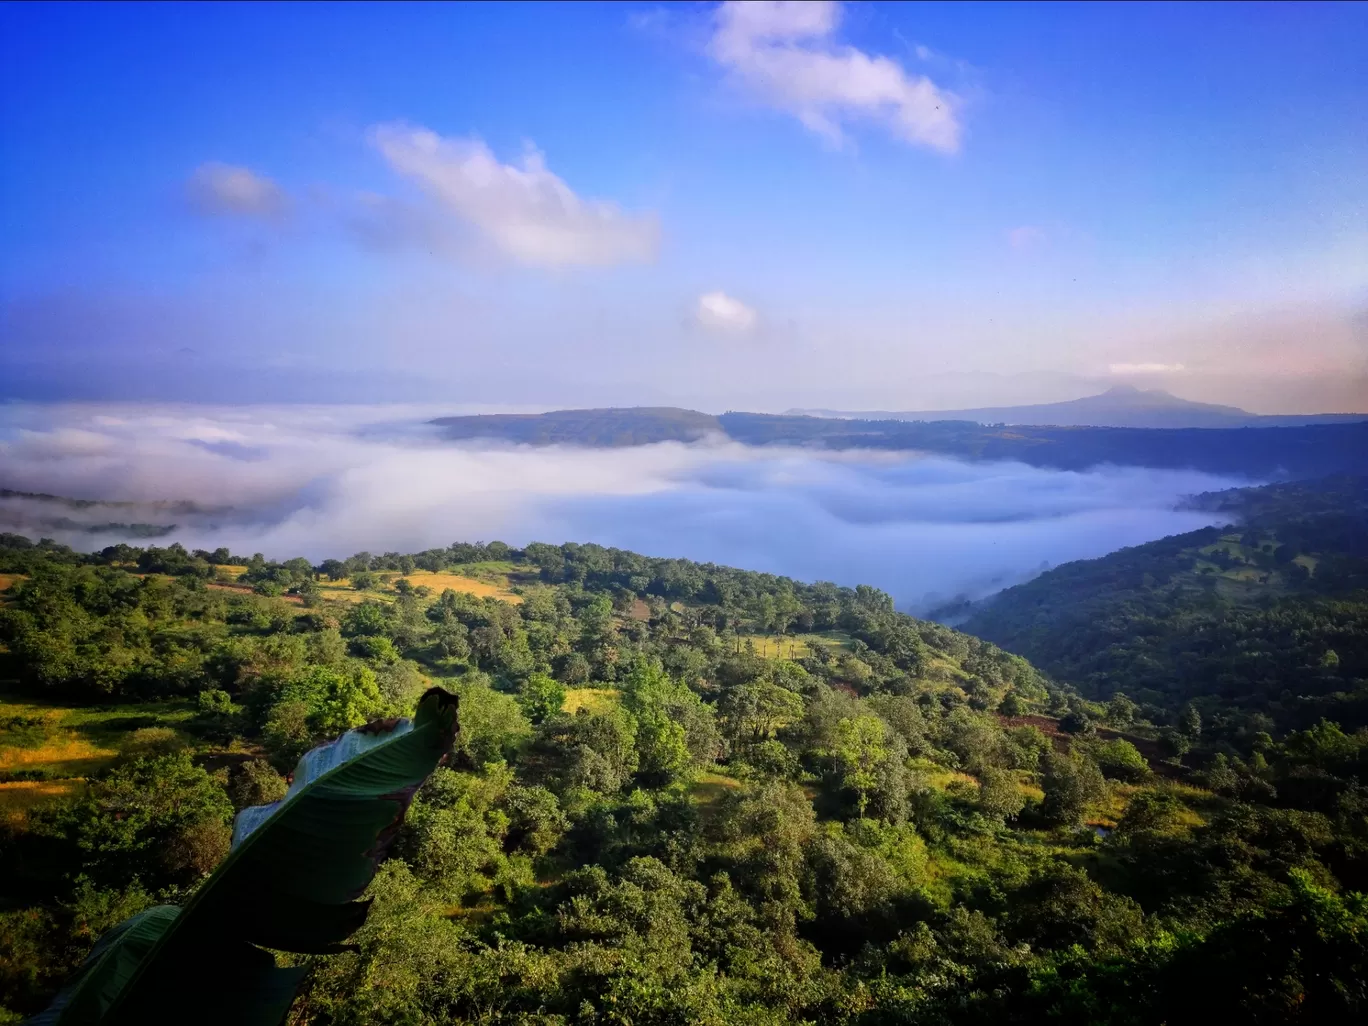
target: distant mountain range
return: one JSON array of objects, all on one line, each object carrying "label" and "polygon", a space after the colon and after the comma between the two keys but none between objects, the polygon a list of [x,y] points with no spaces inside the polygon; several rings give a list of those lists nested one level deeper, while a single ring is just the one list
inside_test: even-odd
[{"label": "distant mountain range", "polygon": [[1304,478],[1340,473],[1368,473],[1368,414],[1347,422],[1261,428],[1146,428],[1126,427],[986,425],[969,420],[913,421],[893,419],[865,420],[731,412],[718,416],[677,408],[640,407],[557,411],[541,414],[443,417],[431,422],[448,440],[498,440],[514,444],[619,447],[718,437],[750,445],[782,445],[835,450],[868,449],[929,452],[966,460],[1013,460],[1037,466],[1076,470],[1103,464],[1192,469],[1259,479]]},{"label": "distant mountain range", "polygon": [[982,424],[1156,428],[1286,427],[1368,420],[1367,414],[1257,415],[1236,407],[1189,401],[1160,390],[1143,390],[1127,385],[1119,385],[1100,394],[1062,402],[1032,405],[954,410],[905,412],[848,412],[820,409],[792,409],[788,414],[828,418],[915,421],[970,421]]}]

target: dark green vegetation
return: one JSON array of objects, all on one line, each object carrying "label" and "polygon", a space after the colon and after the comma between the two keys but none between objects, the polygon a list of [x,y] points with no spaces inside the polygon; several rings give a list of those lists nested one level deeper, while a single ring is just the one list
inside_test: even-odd
[{"label": "dark green vegetation", "polygon": [[1190,700],[1202,715],[1207,735],[1239,746],[1260,733],[1309,728],[1325,716],[1352,728],[1368,725],[1368,478],[1339,478],[1199,495],[1193,504],[1228,514],[1239,526],[1201,530],[1063,566],[995,597],[969,619],[964,628],[1029,657],[1036,665],[1101,701],[1120,690],[1141,704],[1158,721]]},{"label": "dark green vegetation", "polygon": [[[232,809],[281,797],[283,771],[309,746],[372,717],[407,712],[433,679],[461,697],[457,760],[421,788],[369,895],[375,900],[354,951],[298,958],[308,966],[290,1021],[314,1024],[1038,1023],[1337,1022],[1363,1015],[1368,952],[1367,736],[1329,723],[1226,736],[1179,690],[1146,701],[1086,699],[990,643],[894,612],[887,595],[587,546],[473,546],[327,562],[240,560],[226,552],[117,548],[92,557],[8,537],[0,541],[0,573],[18,576],[1,611],[7,690],[71,703],[161,701],[194,709],[177,727],[150,727],[72,796],[32,808],[0,845],[0,1000],[15,1012],[40,1008],[107,927],[157,903],[185,903],[226,852]],[[323,597],[315,579],[459,569],[502,566],[521,603],[388,583],[382,597],[349,604]],[[44,722],[27,714],[3,725],[0,746],[40,744]],[[206,988],[228,984],[211,955],[197,971]],[[235,591],[213,582],[227,564],[247,567]]]},{"label": "dark green vegetation", "polygon": [[538,415],[491,415],[443,418],[434,421],[447,437],[458,439],[489,438],[525,444],[566,444],[601,447],[635,445],[668,440],[694,440],[712,431],[750,445],[793,445],[840,449],[920,450],[970,460],[1012,460],[1049,468],[1082,469],[1104,463],[1165,468],[1183,468],[1253,477],[1317,477],[1334,473],[1368,473],[1368,418],[1358,422],[1271,428],[1167,429],[1082,427],[985,426],[971,421],[846,420],[803,416],[729,413],[716,417],[687,410],[668,408],[632,408],[626,409],[557,411]]},{"label": "dark green vegetation", "polygon": [[[244,809],[235,820],[232,849],[182,907],[161,904],[138,913],[102,935],[76,974],[35,1022],[57,1026],[132,1024],[176,1021],[192,1015],[197,1023],[230,1025],[280,1022],[289,1010],[307,965],[278,966],[267,948],[296,953],[318,954],[339,952],[367,917],[370,902],[360,901],[395,837],[415,793],[450,752],[457,729],[455,697],[435,687],[419,699],[413,721],[389,719],[361,728],[311,752],[298,766],[287,801]],[[206,1003],[192,981],[207,959],[231,985]]]},{"label": "dark green vegetation", "polygon": [[668,407],[635,407],[555,411],[542,414],[497,414],[440,418],[431,422],[442,428],[445,436],[452,439],[493,438],[524,444],[544,445],[561,444],[601,447],[621,447],[667,441],[693,441],[721,429],[717,417],[695,411]]},{"label": "dark green vegetation", "polygon": [[873,412],[855,413],[824,410],[793,410],[789,413],[850,419],[881,420],[887,419],[928,421],[965,420],[986,424],[1125,427],[1134,428],[1219,428],[1296,426],[1319,423],[1347,423],[1368,419],[1364,414],[1259,415],[1235,407],[1190,401],[1160,390],[1117,385],[1100,394],[1067,401],[1021,406],[916,412]]}]

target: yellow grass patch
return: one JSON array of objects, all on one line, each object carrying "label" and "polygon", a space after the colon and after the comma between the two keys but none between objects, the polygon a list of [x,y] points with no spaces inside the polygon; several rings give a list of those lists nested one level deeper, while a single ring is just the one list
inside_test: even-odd
[{"label": "yellow grass patch", "polygon": [[817,648],[836,650],[847,648],[850,638],[838,632],[826,632],[791,635],[773,635],[757,634],[741,635],[738,639],[743,648],[747,642],[752,644],[757,655],[763,658],[797,660],[811,656]]},{"label": "yellow grass patch", "polygon": [[600,713],[605,712],[619,705],[621,700],[621,692],[615,689],[605,688],[573,688],[567,689],[565,701],[562,707],[563,712],[573,715],[581,709],[586,709],[591,713]]},{"label": "yellow grass patch", "polygon": [[955,662],[941,655],[932,655],[926,662],[926,675],[934,679],[939,676],[943,679],[967,679],[969,675]]},{"label": "yellow grass patch", "polygon": [[476,596],[493,598],[513,604],[522,603],[522,598],[511,591],[506,578],[492,581],[451,573],[416,570],[408,574],[386,571],[382,573],[392,578],[389,583],[376,588],[360,591],[353,588],[349,579],[317,582],[317,588],[324,597],[353,603],[380,598],[389,600],[394,597],[393,581],[404,577],[416,588],[421,586],[429,588],[435,597],[447,589]]},{"label": "yellow grass patch", "polygon": [[104,748],[64,731],[38,747],[0,747],[0,772],[12,772],[24,770],[45,769],[60,777],[83,776],[100,768],[118,753],[113,750]]},{"label": "yellow grass patch", "polygon": [[30,810],[40,805],[75,793],[85,782],[79,778],[69,778],[64,780],[0,782],[0,818],[14,826],[22,821]]},{"label": "yellow grass patch", "polygon": [[720,773],[704,772],[697,775],[691,785],[690,792],[694,800],[706,813],[710,807],[728,792],[738,790],[744,785],[735,778]]},{"label": "yellow grass patch", "polygon": [[438,595],[447,588],[457,591],[483,597],[490,597],[515,604],[522,603],[522,598],[510,591],[506,577],[497,582],[488,581],[451,573],[416,570],[412,574],[404,575],[415,587],[424,586],[431,588],[434,594]]},{"label": "yellow grass patch", "polygon": [[918,780],[924,782],[929,786],[944,791],[953,781],[959,781],[978,788],[978,781],[972,776],[963,772],[946,768],[926,759],[914,759],[908,765],[916,774]]},{"label": "yellow grass patch", "polygon": [[746,635],[739,638],[743,650],[748,642],[753,646],[756,655],[768,659],[796,660],[808,657],[812,652],[806,639],[792,636],[756,635]]},{"label": "yellow grass patch", "polygon": [[18,574],[0,574],[0,592],[6,591],[17,582],[23,580],[27,579],[26,575]]},{"label": "yellow grass patch", "polygon": [[[81,786],[84,779],[109,765],[119,753],[119,746],[134,732],[130,719],[140,727],[153,718],[159,726],[170,726],[193,715],[193,706],[183,701],[120,706],[70,707],[19,699],[0,701],[0,767],[0,775],[39,771],[53,779],[7,781],[0,784],[0,816],[17,824],[29,809],[48,800],[68,794]],[[29,722],[10,725],[17,719]]]}]

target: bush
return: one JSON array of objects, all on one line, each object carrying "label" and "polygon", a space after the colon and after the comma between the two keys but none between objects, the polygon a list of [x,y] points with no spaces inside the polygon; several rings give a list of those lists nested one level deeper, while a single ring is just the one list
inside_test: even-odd
[{"label": "bush", "polygon": [[250,806],[268,804],[283,799],[287,792],[287,784],[283,777],[265,760],[251,760],[235,766],[229,771],[227,789],[228,796],[238,811]]},{"label": "bush", "polygon": [[187,745],[185,741],[175,729],[162,726],[140,728],[132,732],[124,742],[121,748],[122,755],[128,759],[141,759],[172,755],[185,749]]},{"label": "bush", "polygon": [[390,638],[379,636],[364,636],[353,639],[351,646],[352,652],[359,657],[373,660],[385,664],[392,664],[398,661],[399,654]]},{"label": "bush", "polygon": [[1123,739],[1116,739],[1092,747],[1091,754],[1106,777],[1132,782],[1144,780],[1151,774],[1148,763],[1134,745]]},{"label": "bush", "polygon": [[1044,762],[1042,785],[1045,796],[1040,810],[1047,820],[1059,825],[1074,826],[1083,818],[1088,805],[1104,796],[1106,792],[1105,781],[1096,763],[1086,757],[1051,754]]}]

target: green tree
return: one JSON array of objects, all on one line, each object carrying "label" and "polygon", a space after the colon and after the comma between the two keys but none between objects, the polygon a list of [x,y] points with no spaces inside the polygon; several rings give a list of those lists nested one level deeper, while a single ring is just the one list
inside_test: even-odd
[{"label": "green tree", "polygon": [[564,686],[545,673],[532,673],[519,687],[518,701],[532,724],[537,725],[552,716],[559,714],[565,702],[566,690]]},{"label": "green tree", "polygon": [[91,780],[84,795],[52,811],[43,827],[71,841],[81,853],[82,869],[96,884],[124,886],[136,878],[149,888],[190,886],[209,872],[227,852],[233,806],[220,783],[183,753],[133,761]]},{"label": "green tree", "polygon": [[287,791],[286,780],[265,760],[254,759],[235,765],[228,773],[227,793],[235,809],[240,810],[249,806],[269,804],[283,799]]},{"label": "green tree", "polygon": [[1139,711],[1139,707],[1124,694],[1118,691],[1112,697],[1106,705],[1105,718],[1108,724],[1118,729],[1125,729],[1133,723]]},{"label": "green tree", "polygon": [[357,666],[346,670],[329,667],[310,667],[292,677],[281,690],[277,703],[302,703],[306,708],[310,730],[316,735],[334,735],[360,725],[385,711],[385,706],[374,672],[367,667]]},{"label": "green tree", "polygon": [[1052,754],[1043,761],[1042,787],[1044,794],[1041,810],[1047,820],[1056,824],[1070,826],[1077,825],[1084,815],[1089,805],[1106,795],[1106,786],[1102,773],[1094,762],[1086,757]]},{"label": "green tree", "polygon": [[1200,738],[1202,730],[1202,719],[1197,707],[1190,702],[1184,705],[1180,712],[1177,725],[1180,732],[1191,741],[1195,741]]},{"label": "green tree", "polygon": [[757,743],[772,738],[779,727],[800,718],[804,709],[801,697],[787,689],[765,681],[753,681],[730,689],[723,700],[723,712],[727,726],[727,733],[733,744]]},{"label": "green tree", "polygon": [[869,802],[870,794],[878,782],[877,769],[889,756],[887,727],[877,716],[863,715],[841,720],[836,726],[831,754],[837,765],[842,785],[856,792],[859,817],[863,818]]},{"label": "green tree", "polygon": [[1116,779],[1134,782],[1147,778],[1150,774],[1148,763],[1140,752],[1130,742],[1118,738],[1091,746],[1089,753],[1106,776]]},{"label": "green tree", "polygon": [[978,805],[987,815],[1000,819],[1010,820],[1015,818],[1025,806],[1025,797],[1012,774],[1006,771],[986,767],[979,776],[979,786]]}]

